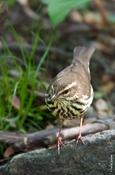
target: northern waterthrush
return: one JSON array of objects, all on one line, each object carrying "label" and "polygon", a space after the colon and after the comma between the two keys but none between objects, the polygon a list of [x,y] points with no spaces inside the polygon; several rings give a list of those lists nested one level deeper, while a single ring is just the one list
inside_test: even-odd
[{"label": "northern waterthrush", "polygon": [[[90,81],[91,79],[90,75],[89,64],[91,57],[95,50],[95,46],[92,43],[89,47],[79,46],[74,49],[73,58],[71,65],[70,65],[57,74],[57,75],[53,80],[48,89],[48,96],[46,99],[46,103],[48,104],[48,108],[51,110],[53,115],[58,117],[58,118],[62,124],[64,119],[72,119],[78,117],[81,119],[80,126],[80,131],[77,140],[81,139],[81,130],[83,119],[84,114],[87,110],[91,104],[93,99],[93,89]],[[59,131],[58,140],[58,150],[59,148],[62,143],[61,140],[61,131]]]}]

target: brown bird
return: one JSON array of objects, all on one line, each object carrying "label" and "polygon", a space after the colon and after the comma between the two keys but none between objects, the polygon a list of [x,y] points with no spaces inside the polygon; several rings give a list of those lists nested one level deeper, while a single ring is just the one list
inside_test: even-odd
[{"label": "brown bird", "polygon": [[79,46],[74,49],[73,60],[71,64],[60,72],[57,75],[53,80],[48,89],[48,97],[46,98],[46,102],[53,115],[58,117],[59,120],[61,125],[57,139],[58,152],[59,154],[61,145],[63,145],[61,133],[61,129],[63,124],[64,119],[72,119],[78,117],[80,118],[80,129],[79,134],[77,138],[77,143],[81,138],[81,129],[83,121],[84,115],[84,114],[87,110],[91,104],[93,99],[93,89],[90,80],[91,80],[89,66],[90,60],[95,50],[95,46],[92,43],[89,47]]}]

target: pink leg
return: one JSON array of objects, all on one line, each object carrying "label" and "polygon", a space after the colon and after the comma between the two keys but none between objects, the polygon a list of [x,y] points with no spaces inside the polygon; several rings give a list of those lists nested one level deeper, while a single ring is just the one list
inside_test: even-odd
[{"label": "pink leg", "polygon": [[61,133],[61,128],[60,128],[58,133],[57,136],[57,145],[58,155],[60,155],[60,150],[62,146],[64,146],[63,140],[62,142],[63,137]]},{"label": "pink leg", "polygon": [[76,141],[78,144],[80,140],[84,145],[84,141],[83,143],[81,132],[83,123],[83,117],[81,117],[80,122],[80,127],[78,136],[76,140]]}]

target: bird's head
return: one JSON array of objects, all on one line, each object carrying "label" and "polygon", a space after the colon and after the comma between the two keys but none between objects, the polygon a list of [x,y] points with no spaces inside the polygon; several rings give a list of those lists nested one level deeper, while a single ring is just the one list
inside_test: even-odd
[{"label": "bird's head", "polygon": [[68,81],[63,82],[63,84],[61,84],[61,83],[58,79],[58,83],[57,81],[52,83],[49,87],[48,90],[48,95],[46,99],[47,104],[49,102],[53,102],[59,100],[72,100],[73,96],[74,98],[76,94],[76,88],[77,82],[75,81],[72,82],[71,80],[68,84]]}]

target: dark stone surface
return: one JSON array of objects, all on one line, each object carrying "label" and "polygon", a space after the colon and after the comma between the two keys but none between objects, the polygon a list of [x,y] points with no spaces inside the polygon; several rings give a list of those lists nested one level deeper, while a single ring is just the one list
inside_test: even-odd
[{"label": "dark stone surface", "polygon": [[61,151],[61,153],[59,157],[57,154],[57,150],[54,148],[50,149],[46,149],[36,150],[28,153],[24,153],[16,156],[9,162],[5,165],[1,167],[0,168],[0,175],[55,175],[106,175],[115,175],[115,130],[107,130],[109,131],[104,131],[99,133],[87,136],[83,138],[86,144],[84,145],[78,145],[78,146],[74,143],[70,143],[65,146]]}]

